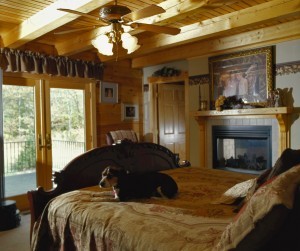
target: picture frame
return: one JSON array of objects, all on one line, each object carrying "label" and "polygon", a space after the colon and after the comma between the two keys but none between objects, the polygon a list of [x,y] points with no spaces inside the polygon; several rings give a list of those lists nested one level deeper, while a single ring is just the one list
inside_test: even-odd
[{"label": "picture frame", "polygon": [[244,103],[260,106],[266,106],[267,101],[269,94],[273,88],[273,47],[265,47],[234,53],[212,57],[209,58],[209,63],[211,98],[212,104],[221,95],[226,97],[235,96],[242,99]]},{"label": "picture frame", "polygon": [[118,103],[118,83],[101,81],[100,84],[100,102],[103,103]]},{"label": "picture frame", "polygon": [[129,104],[123,103],[122,106],[122,120],[138,120],[139,118],[139,108],[137,104]]}]

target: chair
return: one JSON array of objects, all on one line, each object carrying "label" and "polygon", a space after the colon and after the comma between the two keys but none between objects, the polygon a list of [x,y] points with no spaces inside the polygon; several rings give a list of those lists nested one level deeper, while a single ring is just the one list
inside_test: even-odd
[{"label": "chair", "polygon": [[112,145],[118,143],[118,142],[126,139],[132,142],[139,142],[137,135],[134,130],[117,130],[115,131],[111,131],[106,134],[106,141],[107,145]]}]

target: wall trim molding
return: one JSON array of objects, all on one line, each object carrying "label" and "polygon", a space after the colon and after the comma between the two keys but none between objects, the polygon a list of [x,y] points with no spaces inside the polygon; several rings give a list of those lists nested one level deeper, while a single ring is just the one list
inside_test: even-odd
[{"label": "wall trim molding", "polygon": [[276,76],[280,76],[284,75],[295,74],[300,72],[300,60],[298,61],[288,62],[284,63],[276,64],[275,73]]},{"label": "wall trim molding", "polygon": [[204,74],[202,75],[190,76],[189,79],[189,85],[197,85],[210,84],[210,75],[208,74]]}]

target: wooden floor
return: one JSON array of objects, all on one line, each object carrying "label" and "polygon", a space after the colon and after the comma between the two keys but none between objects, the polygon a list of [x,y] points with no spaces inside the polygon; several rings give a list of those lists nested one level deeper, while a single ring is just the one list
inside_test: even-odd
[{"label": "wooden floor", "polygon": [[20,226],[17,227],[13,229],[5,231],[0,231],[0,247],[1,251],[15,251],[19,250],[26,251],[30,251],[30,240],[29,242],[30,236],[30,229],[30,216],[29,212],[25,212],[21,213],[21,219]]}]

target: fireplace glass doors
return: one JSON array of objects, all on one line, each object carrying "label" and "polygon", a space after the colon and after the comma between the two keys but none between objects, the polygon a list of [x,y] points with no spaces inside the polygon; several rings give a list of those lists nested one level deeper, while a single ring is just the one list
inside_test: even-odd
[{"label": "fireplace glass doors", "polygon": [[272,126],[212,126],[213,146],[213,168],[216,168],[234,171],[241,172],[258,174],[271,167],[272,159],[272,145],[271,140],[272,130]]}]

